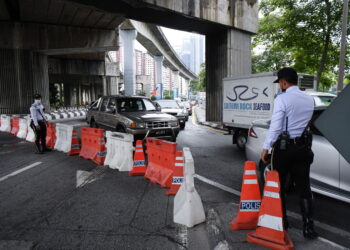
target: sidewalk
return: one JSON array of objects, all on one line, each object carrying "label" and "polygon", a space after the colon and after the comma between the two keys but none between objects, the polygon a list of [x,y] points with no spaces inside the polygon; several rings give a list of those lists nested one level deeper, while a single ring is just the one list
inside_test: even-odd
[{"label": "sidewalk", "polygon": [[205,106],[199,105],[201,106],[198,106],[194,107],[193,113],[196,117],[196,119],[198,123],[199,124],[210,127],[226,131],[229,131],[223,126],[222,122],[215,122],[209,121],[211,122],[206,121],[206,117],[205,112],[206,114]]}]

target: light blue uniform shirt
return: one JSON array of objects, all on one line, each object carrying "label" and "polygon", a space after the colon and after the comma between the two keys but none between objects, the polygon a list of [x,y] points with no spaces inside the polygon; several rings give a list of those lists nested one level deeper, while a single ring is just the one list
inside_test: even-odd
[{"label": "light blue uniform shirt", "polygon": [[44,115],[44,110],[43,112],[44,106],[40,103],[41,104],[35,102],[31,105],[30,110],[30,112],[32,120],[33,120],[35,126],[38,126],[38,121],[45,121],[46,123],[46,119]]},{"label": "light blue uniform shirt", "polygon": [[274,108],[271,121],[269,130],[264,143],[263,149],[270,149],[277,140],[282,131],[285,131],[286,125],[286,117],[288,117],[288,131],[291,139],[301,136],[303,132],[311,118],[314,110],[314,101],[312,97],[306,93],[302,91],[296,86],[292,86],[282,93],[277,96],[274,102]]}]

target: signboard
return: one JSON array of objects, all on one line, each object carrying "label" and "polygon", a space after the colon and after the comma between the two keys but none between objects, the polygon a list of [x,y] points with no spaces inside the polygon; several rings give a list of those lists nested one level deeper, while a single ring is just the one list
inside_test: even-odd
[{"label": "signboard", "polygon": [[315,125],[328,140],[339,152],[350,164],[350,138],[349,134],[350,114],[350,89],[349,84],[330,105],[320,116],[315,122]]},{"label": "signboard", "polygon": [[163,99],[163,87],[162,83],[158,83],[157,85],[156,92],[156,99],[159,100]]}]

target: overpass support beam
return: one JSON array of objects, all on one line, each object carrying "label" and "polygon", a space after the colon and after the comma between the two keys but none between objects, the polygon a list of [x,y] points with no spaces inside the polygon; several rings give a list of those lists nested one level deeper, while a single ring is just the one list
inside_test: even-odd
[{"label": "overpass support beam", "polygon": [[179,71],[173,71],[174,81],[173,89],[174,93],[174,98],[180,97],[179,96],[179,87],[180,83],[179,80],[180,82],[179,75]]},{"label": "overpass support beam", "polygon": [[157,92],[159,91],[160,94],[157,95],[157,99],[162,99],[163,97],[163,75],[162,68],[164,57],[165,56],[155,56],[154,59],[156,63],[156,75],[155,80],[156,84]]},{"label": "overpass support beam", "polygon": [[251,34],[241,31],[233,29],[230,29],[222,32],[206,36],[206,117],[207,121],[222,121],[223,98],[222,87],[223,78],[233,76],[251,74]]},{"label": "overpass support beam", "polygon": [[21,113],[28,114],[30,105],[33,101],[33,93],[41,93],[43,102],[48,112],[49,106],[49,90],[48,63],[47,56],[45,55],[28,50],[16,49],[0,49],[0,57],[1,61],[0,74],[0,113],[15,114]]},{"label": "overpass support beam", "polygon": [[137,32],[138,31],[130,29],[132,30],[120,30],[120,34],[122,39],[124,56],[123,55],[124,63],[123,65],[124,69],[123,68],[124,75],[124,83],[125,95],[135,95],[136,91],[136,78],[135,59],[134,52],[136,36],[137,36]]}]

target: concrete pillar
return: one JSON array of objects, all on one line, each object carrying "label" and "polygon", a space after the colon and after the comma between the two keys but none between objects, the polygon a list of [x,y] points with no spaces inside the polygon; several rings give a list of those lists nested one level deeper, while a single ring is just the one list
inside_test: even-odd
[{"label": "concrete pillar", "polygon": [[103,94],[104,96],[108,95],[108,90],[106,76],[102,76],[102,80]]},{"label": "concrete pillar", "polygon": [[48,69],[47,56],[42,54],[27,50],[15,49],[0,49],[0,55],[2,62],[0,69],[0,113],[11,114],[16,114],[20,113],[27,114],[30,106],[33,102],[33,95],[39,92],[42,96],[42,100],[47,111],[50,111],[49,100],[49,82]]},{"label": "concrete pillar", "polygon": [[209,35],[206,36],[206,115],[207,121],[222,121],[223,98],[222,89],[222,82],[225,77],[251,74],[251,34],[239,30],[230,29]]},{"label": "concrete pillar", "polygon": [[165,56],[155,56],[154,59],[156,63],[156,69],[155,67],[156,72],[155,79],[157,91],[157,99],[162,99],[163,97],[163,73],[162,68],[164,57]]},{"label": "concrete pillar", "polygon": [[179,71],[173,71],[174,82],[173,87],[174,94],[174,98],[176,98],[180,96],[180,90],[179,86],[180,84]]},{"label": "concrete pillar", "polygon": [[109,77],[110,89],[110,94],[113,95],[117,95],[119,94],[118,83],[118,78],[115,76],[111,77]]},{"label": "concrete pillar", "polygon": [[123,47],[123,57],[124,61],[123,65],[124,79],[124,83],[125,95],[135,95],[136,91],[136,78],[135,59],[134,52],[136,36],[137,36],[137,31],[135,30],[120,30],[120,34],[122,39]]}]

